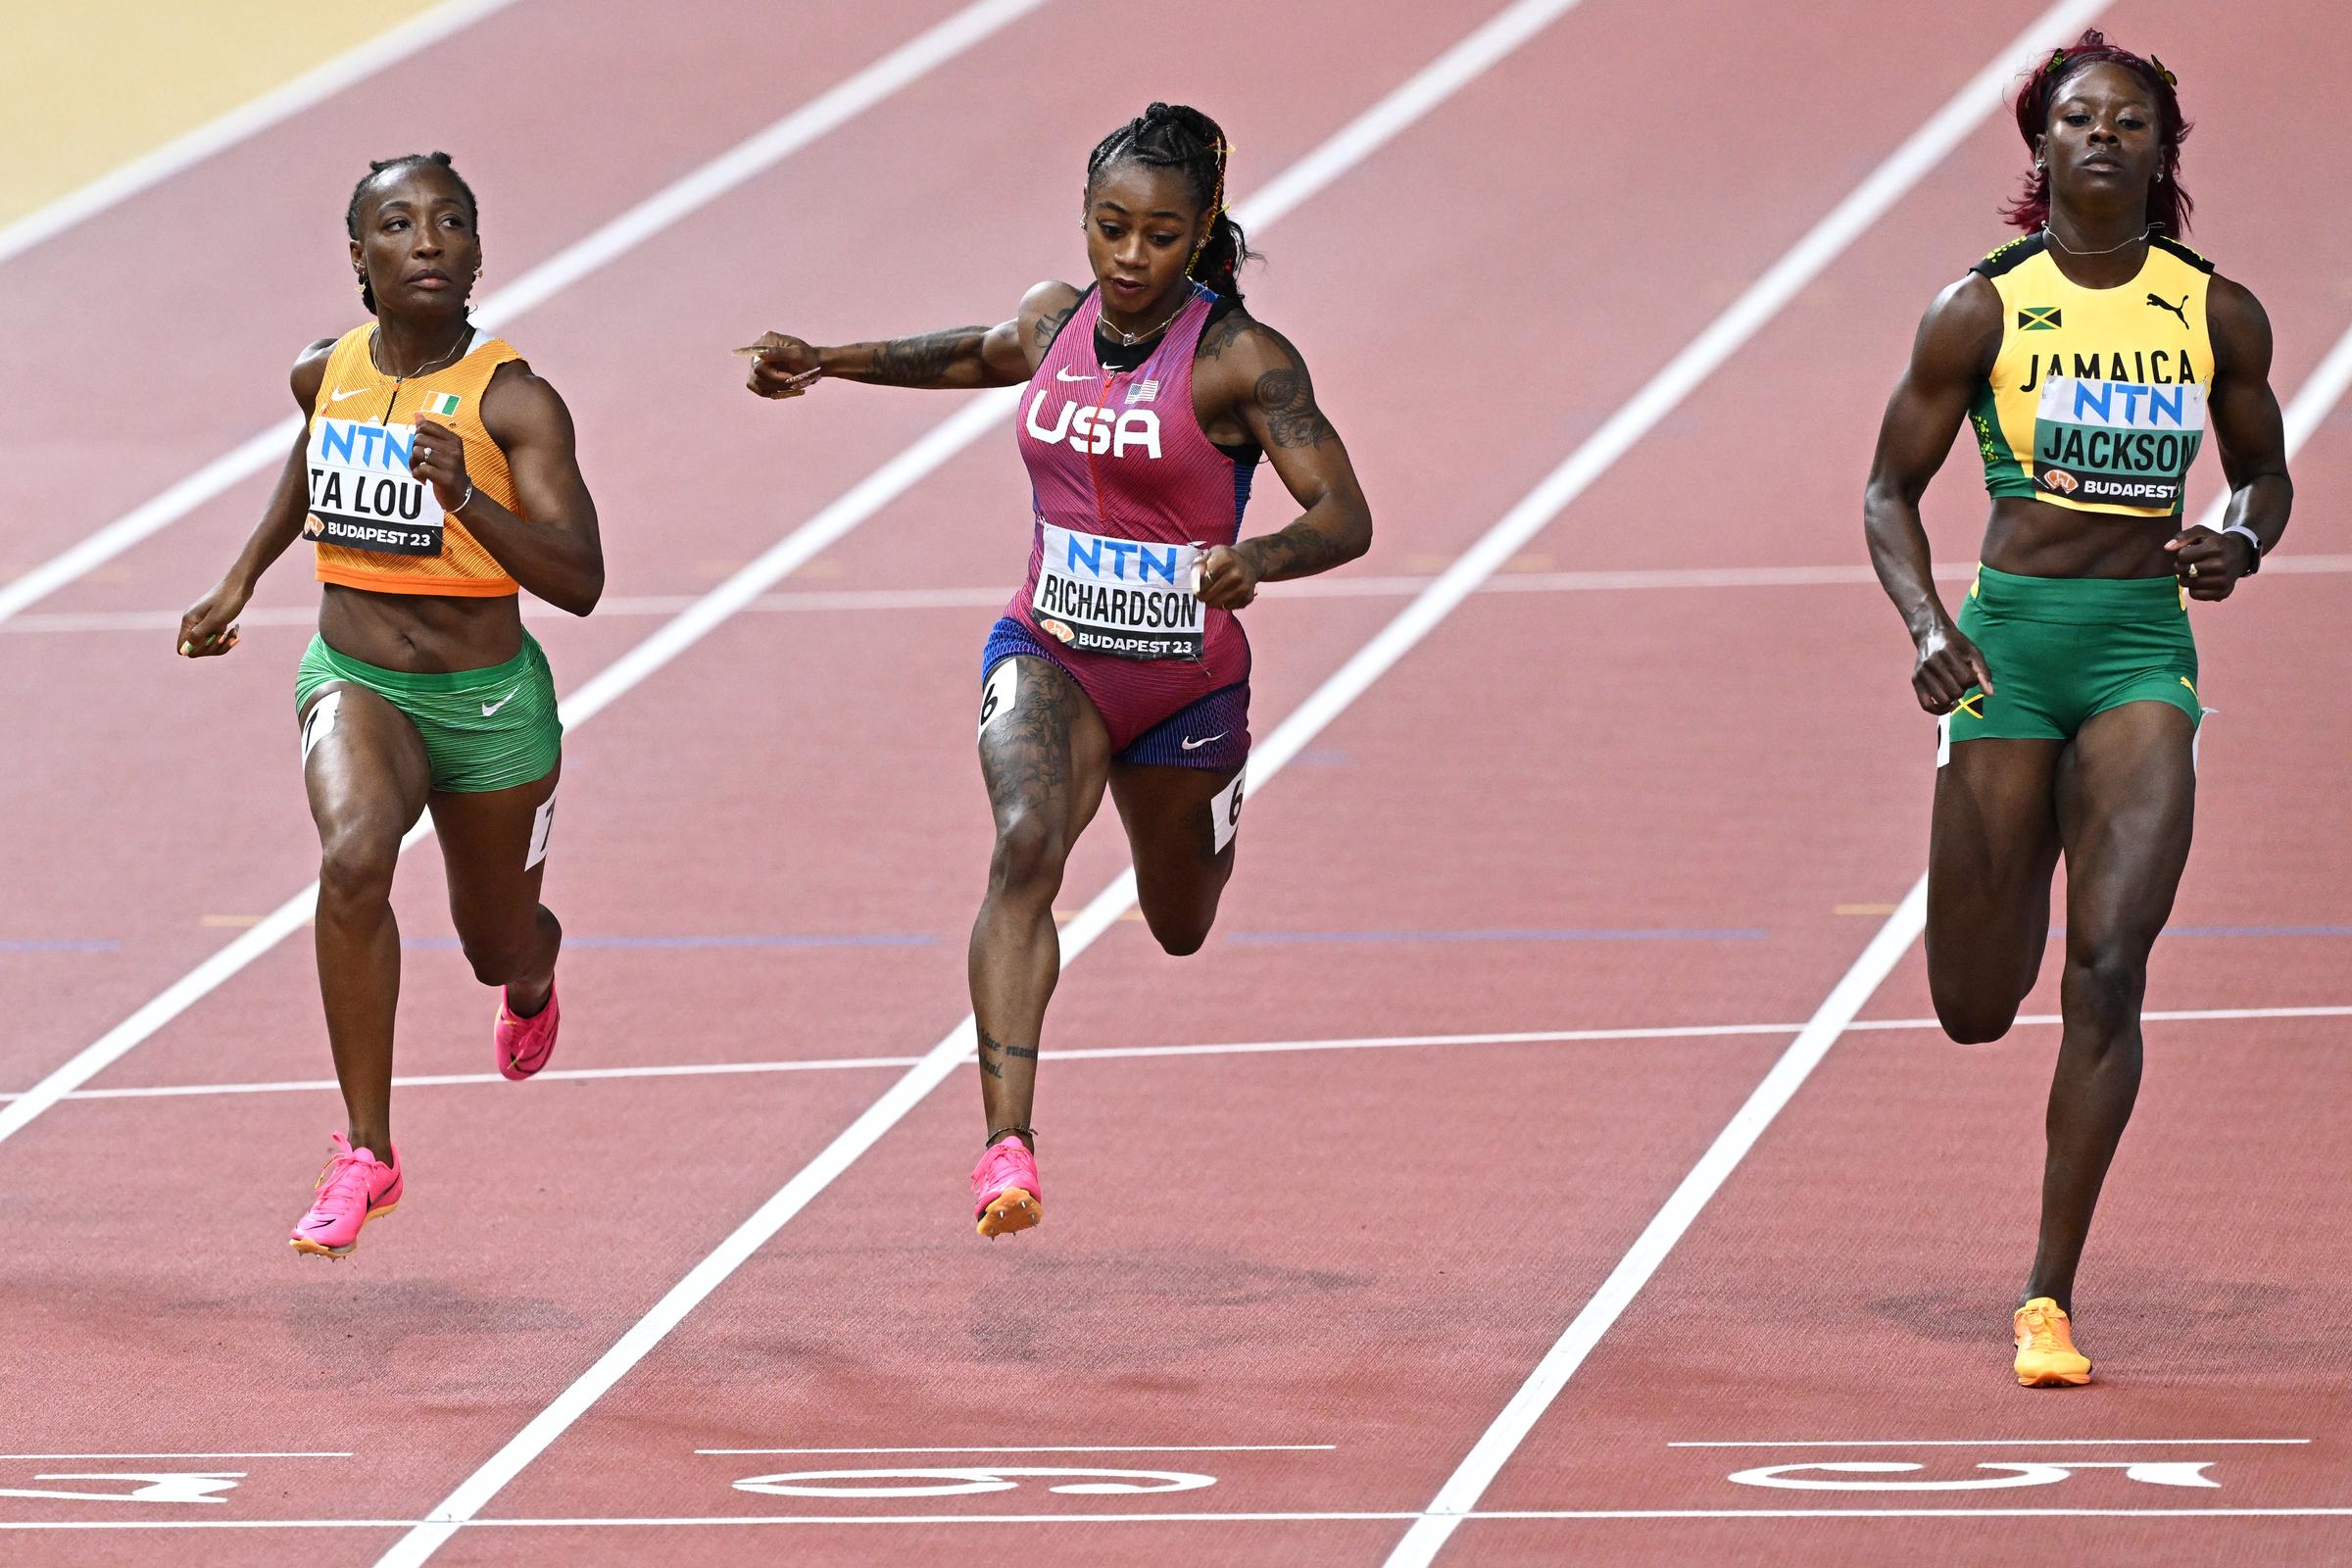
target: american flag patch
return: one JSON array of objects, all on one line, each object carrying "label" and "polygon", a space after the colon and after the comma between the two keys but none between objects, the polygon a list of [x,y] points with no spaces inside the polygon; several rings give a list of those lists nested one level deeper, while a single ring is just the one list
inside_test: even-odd
[{"label": "american flag patch", "polygon": [[1154,379],[1146,379],[1132,386],[1125,395],[1123,403],[1130,405],[1155,402],[1159,389],[1159,383]]}]

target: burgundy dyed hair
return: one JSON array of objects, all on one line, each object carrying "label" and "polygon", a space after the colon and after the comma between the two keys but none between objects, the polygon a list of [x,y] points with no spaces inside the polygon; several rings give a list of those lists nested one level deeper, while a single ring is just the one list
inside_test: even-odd
[{"label": "burgundy dyed hair", "polygon": [[[2029,150],[2046,130],[2051,105],[2067,82],[2091,65],[2112,64],[2133,73],[2148,89],[2157,107],[2161,179],[2150,185],[2147,206],[2149,222],[2175,240],[2186,233],[2193,203],[2179,181],[2180,147],[2192,127],[2182,115],[2173,79],[2160,64],[2111,44],[2100,30],[2090,28],[2073,45],[2034,68],[2014,102],[2016,122]],[[2030,168],[2019,197],[2002,209],[2004,219],[2022,231],[2035,231],[2046,225],[2051,205],[2047,172]]]}]

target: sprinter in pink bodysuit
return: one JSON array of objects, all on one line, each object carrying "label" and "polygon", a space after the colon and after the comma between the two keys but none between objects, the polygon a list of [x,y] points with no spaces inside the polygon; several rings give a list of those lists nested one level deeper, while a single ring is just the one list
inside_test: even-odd
[{"label": "sprinter in pink bodysuit", "polygon": [[[1232,867],[1248,752],[1250,647],[1234,612],[1250,605],[1260,582],[1317,574],[1364,554],[1371,540],[1370,514],[1344,445],[1316,404],[1306,366],[1288,340],[1245,312],[1235,274],[1250,252],[1224,205],[1228,143],[1215,123],[1192,108],[1157,104],[1100,142],[1089,161],[1082,218],[1094,286],[1045,282],[1028,291],[1014,319],[903,339],[824,348],[773,332],[759,340],[749,387],[765,398],[797,397],[820,377],[950,390],[1025,384],[1016,438],[1033,485],[1033,536],[1026,576],[983,651],[979,753],[997,827],[988,890],[971,937],[969,970],[987,1137],[971,1185],[980,1235],[1019,1232],[1043,1217],[1030,1116],[1044,1013],[1059,970],[1054,904],[1068,854],[1108,788],[1130,839],[1144,917],[1166,952],[1187,956],[1202,946]],[[1278,532],[1241,539],[1240,523],[1261,455],[1304,512]]]}]

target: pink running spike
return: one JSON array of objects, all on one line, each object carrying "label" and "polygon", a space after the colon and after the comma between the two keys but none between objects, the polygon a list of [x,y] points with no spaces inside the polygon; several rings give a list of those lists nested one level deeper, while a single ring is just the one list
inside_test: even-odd
[{"label": "pink running spike", "polygon": [[984,1150],[972,1177],[978,1234],[991,1238],[1031,1228],[1042,1220],[1042,1189],[1033,1152],[1018,1137],[1007,1137]]},{"label": "pink running spike", "polygon": [[540,1071],[550,1059],[556,1044],[560,1018],[559,1005],[552,981],[544,1008],[528,1017],[517,1017],[506,1003],[504,990],[494,1031],[494,1051],[499,1072],[510,1080],[520,1081]]},{"label": "pink running spike", "polygon": [[313,1205],[292,1230],[289,1244],[298,1252],[341,1258],[353,1251],[366,1222],[396,1209],[406,1189],[395,1150],[392,1163],[385,1164],[365,1148],[354,1150],[341,1132],[331,1136],[338,1152],[330,1157],[318,1180]]}]

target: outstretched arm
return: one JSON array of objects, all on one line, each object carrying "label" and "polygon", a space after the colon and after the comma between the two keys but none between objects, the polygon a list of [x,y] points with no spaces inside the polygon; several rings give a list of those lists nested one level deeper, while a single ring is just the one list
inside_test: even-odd
[{"label": "outstretched arm", "polygon": [[2001,341],[2000,296],[1988,281],[1973,273],[1942,291],[1922,321],[1909,364],[1886,410],[1865,496],[1865,530],[1874,566],[1885,590],[1900,612],[1915,643],[1914,691],[1923,709],[1938,714],[1951,710],[1973,685],[1993,686],[1983,655],[1956,627],[1934,587],[1930,545],[1919,512],[1919,500],[1950,450],[1977,384],[1988,373]]},{"label": "outstretched arm", "polygon": [[224,655],[239,642],[236,620],[265,572],[299,536],[309,507],[308,419],[315,407],[324,369],[336,340],[329,338],[311,343],[296,360],[290,378],[291,391],[306,419],[262,516],[239,555],[220,581],[184,612],[175,641],[181,656],[197,658]]},{"label": "outstretched arm", "polygon": [[2292,506],[2292,486],[2287,469],[2282,416],[2269,379],[2273,344],[2267,314],[2248,289],[2217,275],[2210,284],[2206,315],[2217,360],[2208,407],[2209,421],[2218,444],[2230,498],[2223,531],[2190,525],[2167,544],[2189,596],[2202,600],[2227,599],[2238,578],[2252,573],[2283,534]]},{"label": "outstretched arm", "polygon": [[975,389],[1018,384],[1028,379],[1081,297],[1066,283],[1047,282],[1030,289],[1014,318],[996,324],[956,327],[911,337],[821,347],[785,334],[765,333],[749,348],[755,362],[747,383],[757,395],[773,399],[798,396],[817,378],[837,378],[874,384],[938,389]]},{"label": "outstretched arm", "polygon": [[1237,313],[1211,329],[1219,337],[1202,350],[1216,386],[1232,397],[1232,410],[1304,512],[1280,531],[1244,540],[1231,549],[1212,550],[1203,563],[1200,597],[1211,606],[1236,610],[1251,602],[1258,584],[1321,573],[1366,554],[1372,539],[1371,514],[1346,447],[1315,400],[1311,377],[1301,356],[1283,334]]}]

